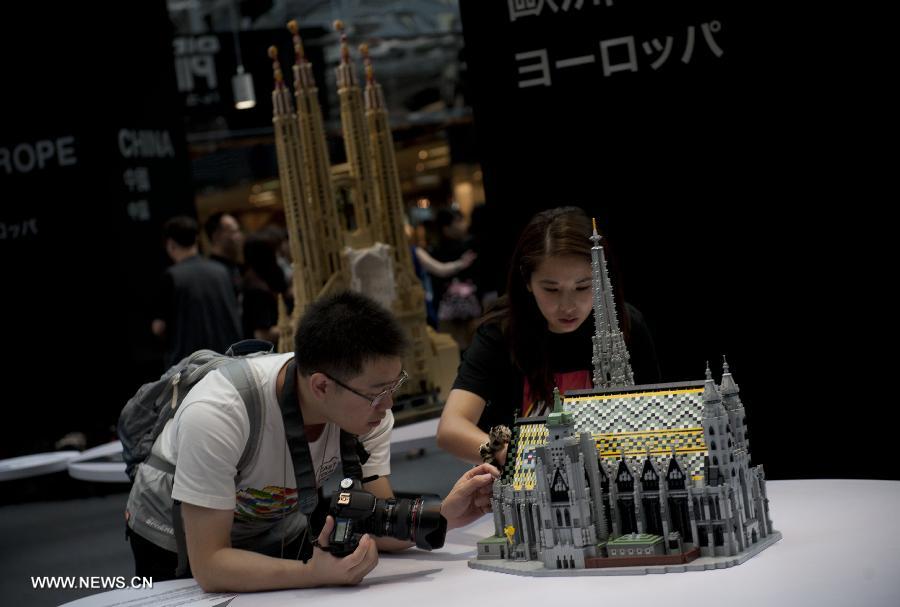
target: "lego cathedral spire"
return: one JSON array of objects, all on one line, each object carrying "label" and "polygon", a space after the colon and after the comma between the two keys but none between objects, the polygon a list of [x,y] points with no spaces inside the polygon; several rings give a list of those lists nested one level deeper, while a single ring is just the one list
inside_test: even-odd
[{"label": "lego cathedral spire", "polygon": [[354,67],[351,62],[349,48],[342,20],[335,20],[334,27],[341,35],[341,58],[339,66],[335,70],[337,83],[344,144],[351,175],[356,184],[356,198],[354,202],[354,214],[356,225],[356,246],[370,246],[377,241],[383,241],[383,236],[380,232],[380,203],[375,189],[369,144],[361,92]]},{"label": "lego cathedral spire", "polygon": [[[410,380],[402,394],[420,404],[448,396],[459,351],[451,337],[430,331],[425,318],[424,291],[414,273],[412,258],[403,231],[404,210],[392,140],[382,96],[369,65],[367,94],[378,102],[365,112],[362,91],[350,59],[350,52],[341,22],[334,24],[341,33],[341,62],[336,71],[348,165],[331,168],[317,86],[295,21],[288,24],[295,52],[294,95],[288,90],[274,46],[270,50],[275,76],[273,95],[273,121],[281,187],[294,270],[293,274],[294,310],[288,318],[284,301],[279,302],[279,352],[293,351],[292,337],[307,306],[317,299],[347,288],[377,290],[380,285],[363,285],[359,279],[374,267],[357,263],[351,277],[351,260],[374,259],[383,284],[392,287],[384,305],[390,308],[402,326],[411,346],[403,358]],[[339,220],[335,189],[337,179],[345,189],[345,167],[349,167],[356,224],[350,232]],[[379,193],[383,191],[389,206],[388,222],[383,221]],[[381,185],[376,187],[376,174]]]},{"label": "lego cathedral spire", "polygon": [[[290,92],[285,85],[276,47],[271,46],[268,53],[273,62],[274,88],[272,93],[274,134],[289,243],[293,264],[292,284],[294,296],[293,325],[305,309],[316,297],[315,262],[317,251],[312,245],[309,235],[313,233],[314,224],[310,223],[305,185],[303,181],[305,159],[300,141],[300,134]],[[279,351],[292,351],[291,335],[282,335],[279,342]]]},{"label": "lego cathedral spire", "polygon": [[405,214],[398,169],[394,152],[393,137],[388,120],[388,115],[381,86],[376,82],[367,45],[361,45],[360,50],[364,60],[366,77],[365,94],[365,125],[368,135],[369,163],[378,212],[376,218],[379,223],[373,228],[373,233],[380,234],[382,241],[391,247],[397,297],[394,302],[393,311],[410,338],[410,362],[408,366],[411,382],[425,384],[427,377],[428,336],[423,330],[425,318],[425,293],[415,273],[411,252],[404,230],[404,218]]},{"label": "lego cathedral spire", "polygon": [[590,238],[593,243],[591,250],[592,265],[593,307],[595,326],[595,334],[592,339],[593,345],[593,379],[594,389],[635,385],[629,360],[630,356],[624,342],[619,326],[603,248],[599,245],[601,238],[596,229],[596,221],[592,220],[593,233]]},{"label": "lego cathedral spire", "polygon": [[295,63],[293,68],[297,123],[299,128],[300,144],[304,153],[302,180],[311,222],[316,228],[316,233],[321,246],[317,247],[319,254],[312,269],[316,289],[329,288],[328,284],[339,280],[344,270],[344,262],[341,251],[343,245],[331,177],[331,170],[321,109],[318,98],[318,90],[312,72],[312,66],[306,59],[296,20],[292,20],[287,25],[292,37],[295,54]]},{"label": "lego cathedral spire", "polygon": [[366,78],[365,93],[365,114],[370,140],[370,151],[372,155],[373,178],[380,212],[380,231],[384,242],[392,247],[396,267],[414,271],[410,248],[404,230],[404,207],[391,130],[388,121],[388,115],[381,86],[376,80],[367,45],[363,44],[359,47],[364,62]]}]

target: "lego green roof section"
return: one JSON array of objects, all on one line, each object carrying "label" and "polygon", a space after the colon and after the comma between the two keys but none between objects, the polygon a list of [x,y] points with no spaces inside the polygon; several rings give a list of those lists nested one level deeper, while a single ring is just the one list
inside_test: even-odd
[{"label": "lego green roof section", "polygon": [[664,541],[661,536],[650,534],[628,534],[609,541],[607,545],[611,547],[655,544]]},{"label": "lego green roof section", "polygon": [[508,544],[508,539],[502,537],[491,536],[478,541],[478,544]]}]

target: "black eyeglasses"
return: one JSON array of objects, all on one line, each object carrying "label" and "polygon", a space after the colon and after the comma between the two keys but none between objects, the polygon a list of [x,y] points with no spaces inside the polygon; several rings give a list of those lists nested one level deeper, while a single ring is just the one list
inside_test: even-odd
[{"label": "black eyeglasses", "polygon": [[369,401],[372,408],[377,407],[383,399],[389,395],[392,395],[404,385],[408,378],[408,373],[403,369],[400,375],[393,385],[375,396],[365,394],[356,390],[334,377],[324,372],[323,374],[338,385],[356,395]]}]

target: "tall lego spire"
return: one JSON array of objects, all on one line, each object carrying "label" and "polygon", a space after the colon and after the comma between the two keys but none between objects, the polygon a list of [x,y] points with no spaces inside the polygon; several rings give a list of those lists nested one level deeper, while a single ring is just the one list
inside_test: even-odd
[{"label": "tall lego spire", "polygon": [[592,219],[592,234],[590,238],[593,243],[591,250],[592,268],[593,306],[595,325],[595,334],[592,339],[593,345],[593,383],[595,388],[617,387],[634,385],[633,373],[629,362],[630,356],[624,342],[624,338],[619,327],[604,251],[600,244],[601,238],[596,229],[596,221]]},{"label": "tall lego spire", "polygon": [[[275,78],[273,94],[273,120],[280,179],[294,270],[292,282],[295,305],[289,317],[283,301],[278,304],[279,350],[283,352],[293,349],[292,336],[306,307],[316,299],[347,287],[350,283],[345,244],[353,248],[368,248],[385,239],[380,232],[381,223],[374,177],[376,157],[380,166],[390,167],[383,174],[399,183],[394,158],[387,160],[379,156],[387,148],[392,156],[394,147],[384,148],[381,133],[372,139],[380,145],[378,153],[370,151],[370,140],[361,89],[350,61],[350,53],[342,23],[335,23],[341,35],[341,63],[337,70],[338,92],[341,102],[341,116],[351,181],[350,188],[357,218],[356,230],[349,233],[338,219],[335,191],[336,177],[346,188],[345,167],[334,169],[330,165],[327,144],[315,80],[295,21],[286,25],[292,34],[295,57],[293,68],[295,96],[288,90],[275,47],[270,50]],[[451,337],[429,331],[425,317],[424,291],[414,275],[408,246],[395,238],[387,242],[406,254],[410,262],[405,265],[384,254],[384,245],[362,255],[372,254],[381,264],[378,269],[388,272],[388,263],[393,268],[394,284],[389,305],[412,345],[404,357],[404,365],[410,377],[402,394],[429,401],[439,393],[445,399],[452,381],[452,370],[458,362],[458,350]],[[401,224],[403,206],[397,206]]]},{"label": "tall lego spire", "polygon": [[357,231],[357,245],[370,246],[377,241],[381,241],[379,210],[380,205],[375,188],[368,135],[363,107],[362,96],[354,68],[351,62],[349,48],[343,22],[337,19],[334,23],[335,30],[340,32],[341,44],[341,60],[336,72],[344,144],[351,175],[356,183],[356,198],[354,202],[354,213]]},{"label": "tall lego spire", "polygon": [[425,295],[420,282],[415,275],[411,252],[404,230],[405,210],[391,131],[381,86],[376,81],[367,45],[361,45],[360,50],[364,61],[366,74],[365,97],[365,117],[369,140],[369,145],[374,191],[378,202],[377,227],[383,242],[391,247],[397,296],[393,312],[409,331],[414,368],[409,370],[412,379],[422,381],[426,378],[427,334],[416,329],[424,317],[425,310],[424,301]]},{"label": "tall lego spire", "polygon": [[730,427],[733,433],[737,447],[749,454],[749,442],[746,435],[747,430],[745,416],[745,409],[740,398],[739,385],[735,382],[726,359],[723,355],[723,372],[720,391],[724,407],[728,414]]},{"label": "tall lego spire", "polygon": [[315,247],[317,255],[311,262],[312,268],[311,272],[318,295],[322,289],[329,290],[329,284],[340,280],[345,266],[341,252],[343,245],[331,177],[331,171],[323,120],[311,64],[306,59],[296,20],[291,20],[287,26],[292,35],[295,57],[293,68],[297,119],[301,145],[305,161],[301,168],[303,172],[301,180],[304,185],[310,224],[316,227],[315,236],[321,246]]},{"label": "tall lego spire", "polygon": [[359,46],[364,63],[366,76],[365,95],[365,112],[370,140],[370,149],[372,156],[373,175],[380,212],[380,231],[384,242],[392,247],[396,267],[414,271],[411,254],[404,229],[404,205],[390,126],[381,85],[377,83],[367,45],[363,44]]},{"label": "tall lego spire", "polygon": [[738,393],[739,389],[733,378],[728,365],[727,360],[723,355],[723,372],[721,386],[721,392],[727,403],[728,397]]},{"label": "tall lego spire", "polygon": [[704,386],[703,400],[704,404],[704,417],[718,417],[725,413],[721,406],[722,401],[721,396],[713,378],[707,361],[706,374],[706,378]]},{"label": "tall lego spire", "polygon": [[728,428],[729,418],[722,404],[722,400],[707,363],[706,378],[704,387],[702,420],[708,459],[704,467],[704,472],[707,484],[714,486],[721,484],[728,479],[730,440]]},{"label": "tall lego spire", "polygon": [[272,95],[274,136],[278,161],[281,189],[293,266],[292,283],[294,295],[294,326],[307,305],[315,299],[317,293],[314,260],[318,257],[309,237],[314,231],[309,218],[306,187],[303,181],[305,159],[300,141],[299,129],[289,90],[285,87],[276,47],[271,46],[268,53],[273,62],[274,88]]}]

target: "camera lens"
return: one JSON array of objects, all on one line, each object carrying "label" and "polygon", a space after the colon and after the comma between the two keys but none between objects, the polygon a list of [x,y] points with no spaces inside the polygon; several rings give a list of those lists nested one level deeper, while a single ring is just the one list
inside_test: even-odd
[{"label": "camera lens", "polygon": [[389,537],[404,541],[410,541],[420,548],[428,550],[442,547],[445,539],[447,522],[440,513],[441,499],[434,497],[420,497],[412,499],[378,499],[370,493],[356,489],[337,492],[333,495],[330,512],[335,517],[336,525],[329,539],[332,553],[338,556],[345,556],[355,550],[362,535],[368,533],[376,536]]},{"label": "camera lens", "polygon": [[420,548],[431,550],[443,546],[446,533],[446,521],[440,513],[441,500],[427,497],[421,497],[413,499],[387,500],[377,500],[375,511],[375,523],[373,533],[379,534],[377,530],[383,529],[382,535],[402,540],[412,541]]}]

